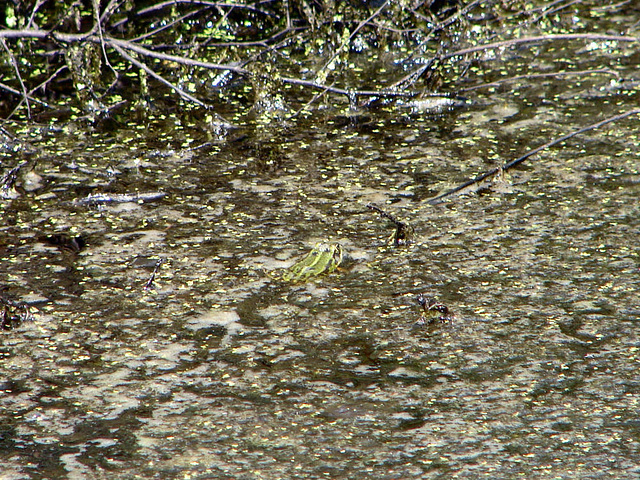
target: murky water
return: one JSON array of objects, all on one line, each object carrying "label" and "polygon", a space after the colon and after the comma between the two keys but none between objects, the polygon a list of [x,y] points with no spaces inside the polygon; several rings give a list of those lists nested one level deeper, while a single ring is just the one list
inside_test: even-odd
[{"label": "murky water", "polygon": [[[638,478],[640,453],[639,300],[640,166],[639,117],[633,116],[544,151],[487,186],[432,207],[427,201],[436,194],[571,131],[635,107],[640,96],[636,69],[620,64],[620,80],[595,75],[579,82],[545,78],[469,94],[469,104],[440,114],[395,107],[344,116],[320,112],[297,123],[246,127],[212,142],[196,133],[165,128],[159,134],[123,128],[111,133],[36,132],[34,138],[49,145],[30,172],[21,174],[16,191],[3,192],[0,243],[4,294],[32,304],[36,319],[1,334],[0,454],[3,479],[40,478],[462,478]],[[341,243],[350,258],[337,272],[295,285],[277,279],[277,273],[325,239]],[[454,322],[416,328],[419,292],[437,298],[457,314]],[[385,244],[394,226],[365,207],[373,202],[415,228],[415,243],[397,248]],[[84,248],[57,245],[45,236],[62,233],[87,242]],[[119,201],[106,204],[88,196],[106,193]],[[17,164],[7,151],[2,167]]]}]

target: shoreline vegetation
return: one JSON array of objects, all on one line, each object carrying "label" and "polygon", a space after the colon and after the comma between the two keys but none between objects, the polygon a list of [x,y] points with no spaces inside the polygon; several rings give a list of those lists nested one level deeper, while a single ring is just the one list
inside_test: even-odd
[{"label": "shoreline vegetation", "polygon": [[[9,5],[0,14],[1,91],[0,118],[38,120],[40,113],[53,113],[69,105],[102,118],[126,104],[135,109],[150,109],[153,102],[167,102],[166,93],[177,96],[183,108],[202,108],[216,111],[221,103],[241,104],[242,110],[276,109],[284,103],[297,103],[296,115],[330,93],[346,98],[350,107],[375,106],[398,99],[448,96],[538,75],[572,76],[617,75],[614,69],[539,71],[484,82],[472,73],[479,63],[494,62],[499,70],[502,57],[513,55],[521,48],[549,48],[559,42],[574,42],[581,56],[598,49],[621,49],[640,41],[632,26],[614,35],[609,31],[590,31],[587,19],[567,19],[586,2],[542,2],[533,8],[528,2],[471,2],[465,5],[456,1],[340,3],[322,1],[237,3],[172,0],[141,7],[119,1],[65,2],[32,1]],[[363,68],[354,59],[363,54],[374,67],[366,75],[356,73]],[[243,101],[236,100],[238,89]]]}]

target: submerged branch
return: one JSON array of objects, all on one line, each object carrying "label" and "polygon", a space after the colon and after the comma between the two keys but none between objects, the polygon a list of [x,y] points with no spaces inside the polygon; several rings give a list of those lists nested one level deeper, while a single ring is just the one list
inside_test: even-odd
[{"label": "submerged branch", "polygon": [[634,115],[640,114],[640,109],[635,109],[609,118],[582,128],[565,135],[536,148],[528,152],[524,155],[501,166],[497,167],[474,178],[427,201],[430,205],[435,205],[442,203],[443,199],[452,195],[464,189],[498,173],[501,171],[505,171],[521,163],[532,156],[550,147],[560,143],[579,134],[592,130],[597,129],[605,125],[625,118]]}]

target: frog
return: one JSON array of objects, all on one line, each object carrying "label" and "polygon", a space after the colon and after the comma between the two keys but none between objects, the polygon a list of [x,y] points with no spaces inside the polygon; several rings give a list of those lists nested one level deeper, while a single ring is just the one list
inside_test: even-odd
[{"label": "frog", "polygon": [[288,269],[282,276],[282,280],[295,282],[300,281],[305,281],[312,277],[325,273],[331,273],[337,269],[343,261],[344,255],[343,249],[341,245],[337,243],[328,243],[319,242],[315,246],[308,254]]}]

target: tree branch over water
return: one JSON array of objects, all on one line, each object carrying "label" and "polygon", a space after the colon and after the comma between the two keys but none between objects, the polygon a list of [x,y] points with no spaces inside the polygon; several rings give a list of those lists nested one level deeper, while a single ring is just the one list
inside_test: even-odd
[{"label": "tree branch over water", "polygon": [[[473,54],[545,43],[582,41],[623,44],[640,41],[636,37],[589,32],[579,33],[556,33],[508,38],[518,32],[517,23],[496,34],[496,25],[509,20],[492,2],[471,1],[466,5],[451,2],[439,7],[433,2],[419,2],[413,6],[385,0],[374,7],[343,5],[339,11],[333,2],[269,2],[253,4],[192,0],[166,0],[138,9],[118,0],[84,2],[34,0],[31,5],[19,4],[12,19],[8,13],[5,28],[0,24],[0,41],[5,61],[0,71],[3,80],[0,87],[13,100],[0,103],[0,117],[17,113],[30,117],[43,108],[61,108],[46,95],[55,90],[55,99],[76,97],[81,108],[91,109],[90,102],[118,104],[122,98],[108,100],[109,96],[135,77],[128,72],[140,71],[179,96],[185,106],[212,108],[209,93],[213,90],[223,101],[226,93],[223,85],[211,81],[206,72],[216,71],[252,88],[255,98],[260,98],[259,86],[269,84],[268,92],[289,90],[304,93],[296,98],[298,105],[307,107],[328,93],[345,97],[353,107],[362,96],[370,99],[359,106],[375,105],[378,99],[389,100],[439,94],[444,69],[448,69],[449,94],[456,94],[456,76],[451,73],[459,64],[482,61]],[[408,46],[403,60],[389,60],[392,71],[383,78],[368,77],[365,85],[353,71],[352,58],[360,54],[381,54],[389,45]],[[535,10],[538,20],[557,10],[556,2],[550,2]],[[532,20],[525,1],[510,18],[521,16],[523,26]],[[475,33],[466,35],[471,24]]]}]

